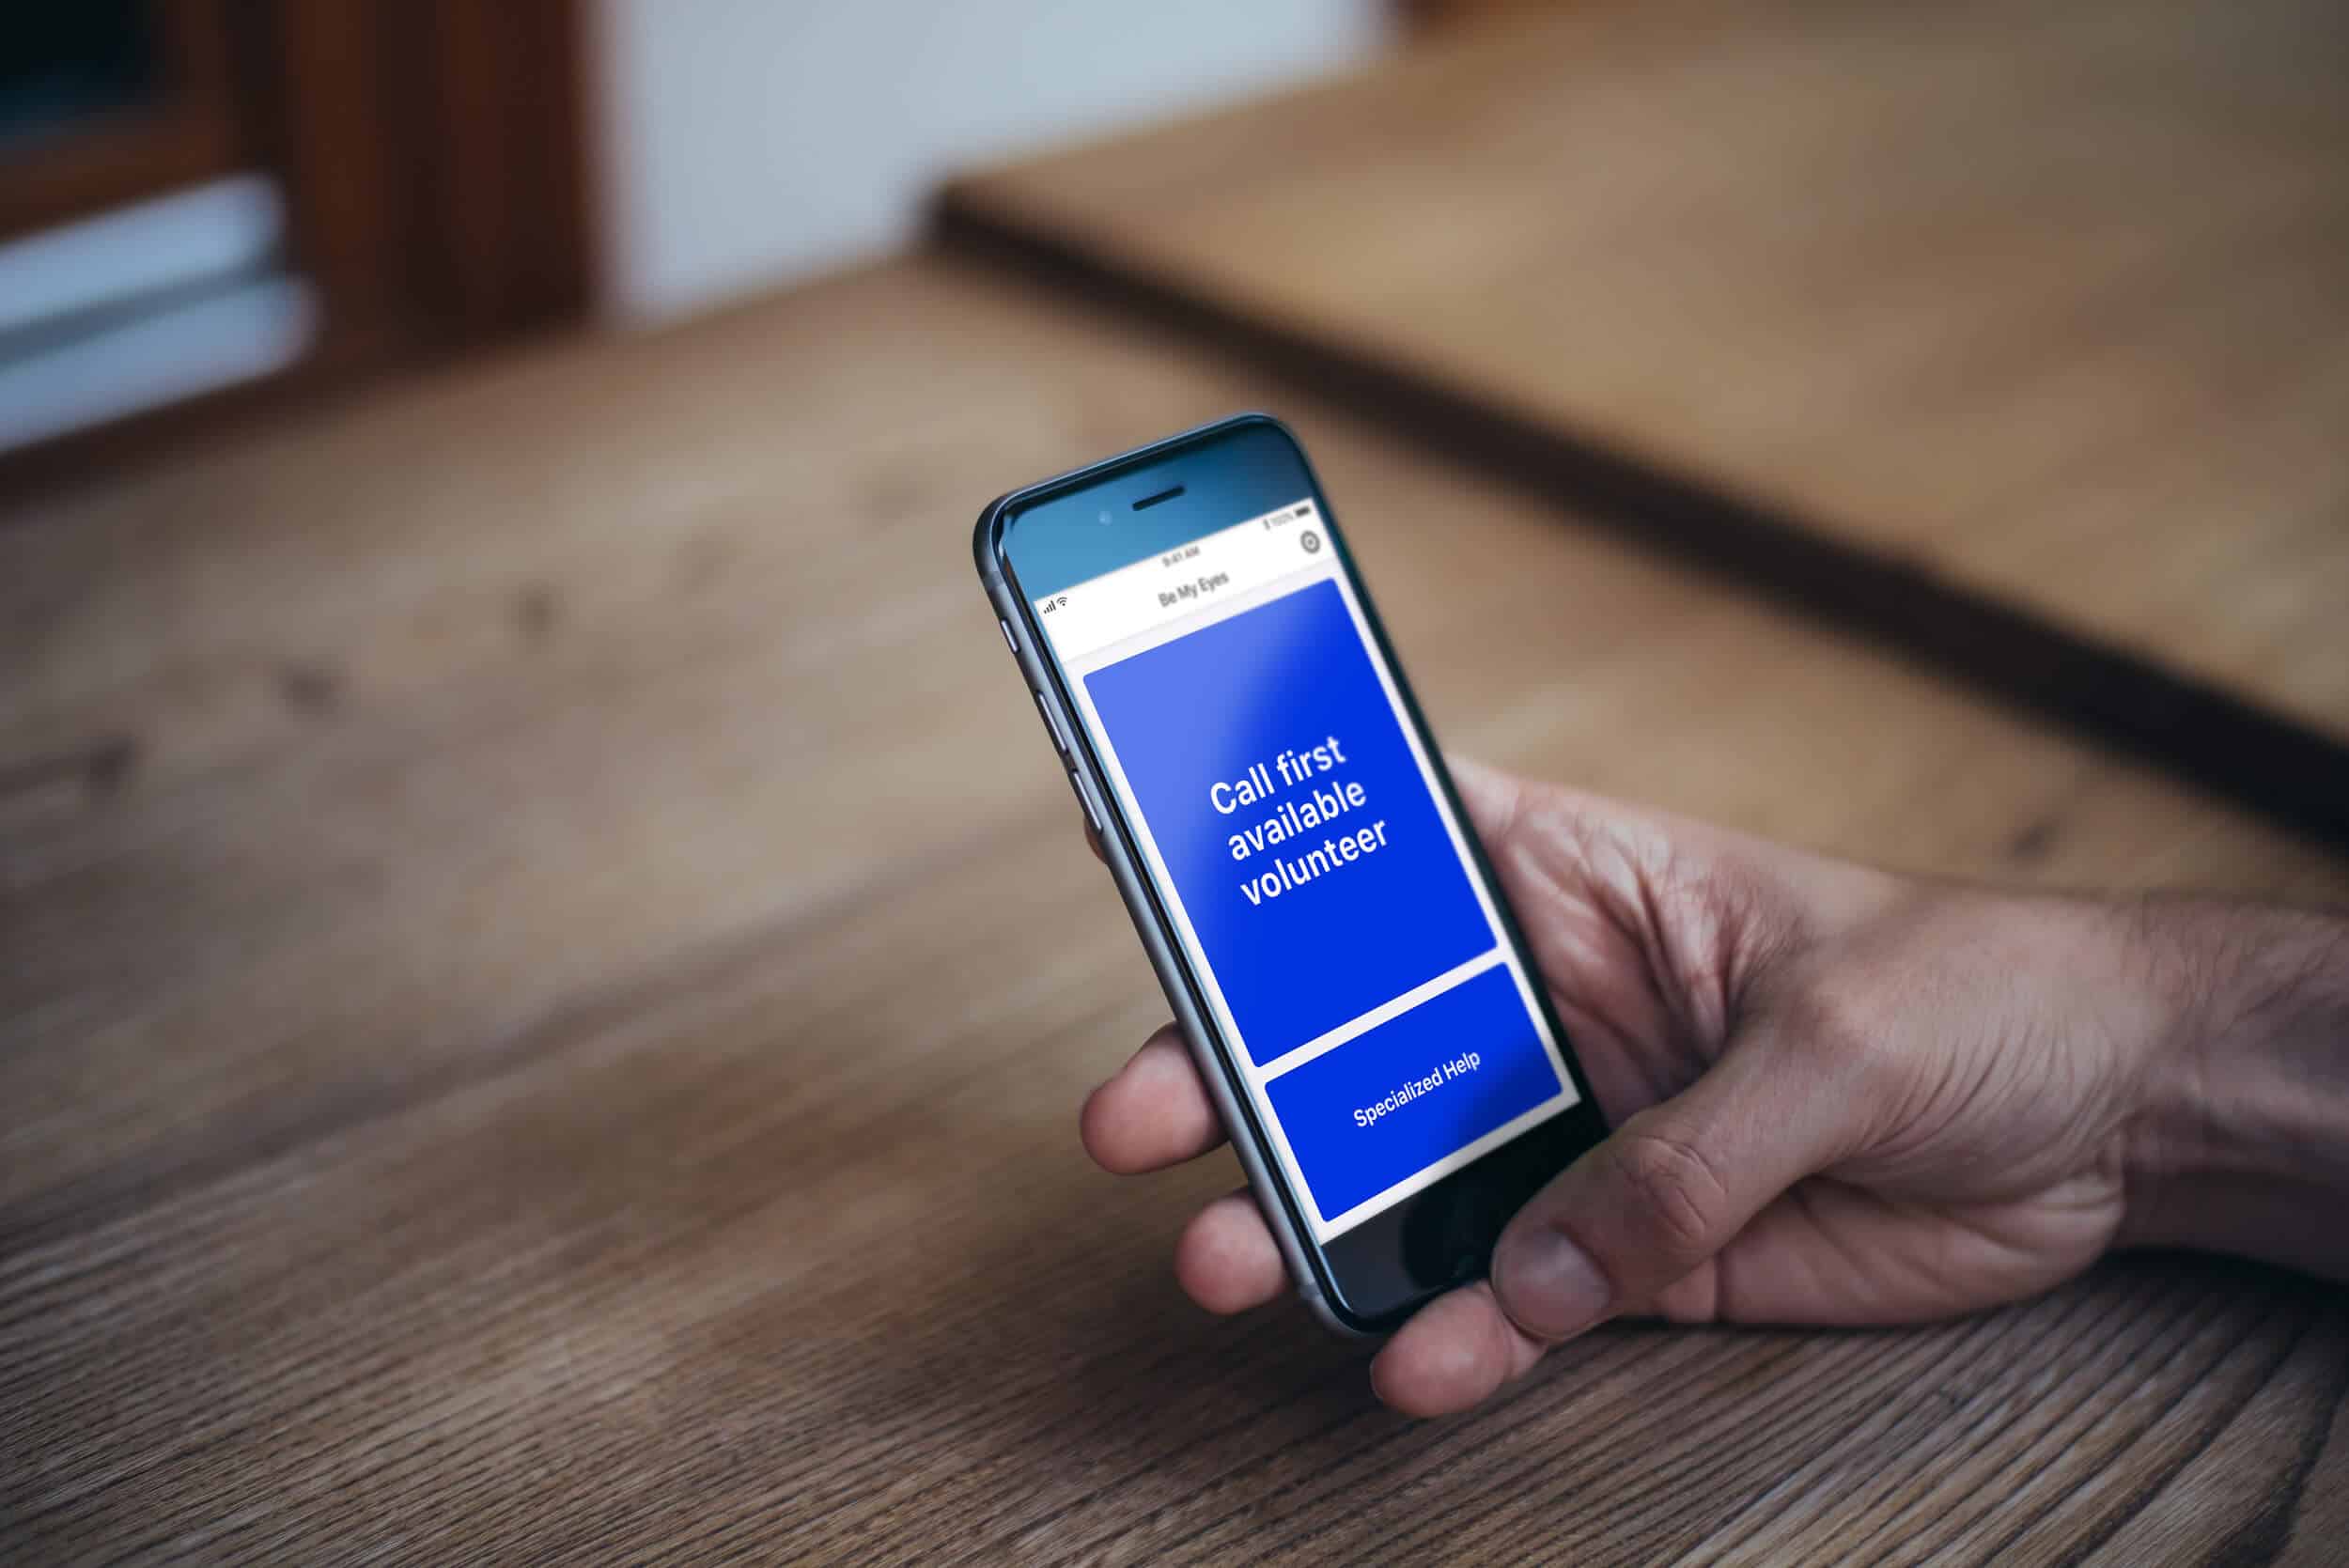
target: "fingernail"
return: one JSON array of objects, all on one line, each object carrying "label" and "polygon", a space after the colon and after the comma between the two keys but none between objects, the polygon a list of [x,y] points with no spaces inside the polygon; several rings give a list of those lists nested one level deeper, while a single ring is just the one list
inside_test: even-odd
[{"label": "fingernail", "polygon": [[1589,1256],[1559,1232],[1539,1226],[1505,1239],[1496,1262],[1494,1284],[1498,1299],[1512,1321],[1530,1333],[1548,1340],[1565,1339],[1592,1326],[1607,1313],[1613,1295],[1608,1281]]}]

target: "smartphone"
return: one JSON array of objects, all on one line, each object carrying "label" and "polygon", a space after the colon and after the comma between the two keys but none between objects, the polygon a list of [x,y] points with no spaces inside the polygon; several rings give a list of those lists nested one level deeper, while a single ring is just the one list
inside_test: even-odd
[{"label": "smartphone", "polygon": [[1381,1333],[1438,1293],[1484,1276],[1501,1227],[1543,1183],[1605,1133],[1598,1111],[1301,445],[1276,419],[1249,412],[1006,494],[985,509],[973,533],[977,568],[1040,714],[1301,1295],[1342,1331]]}]

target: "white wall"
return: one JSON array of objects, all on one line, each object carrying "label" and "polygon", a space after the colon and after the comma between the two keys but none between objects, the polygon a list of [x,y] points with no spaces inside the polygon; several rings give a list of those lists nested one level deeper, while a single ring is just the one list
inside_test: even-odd
[{"label": "white wall", "polygon": [[1348,64],[1375,49],[1385,37],[1384,0],[1176,0],[1153,4],[1028,0],[601,0],[610,311],[624,320],[658,319],[899,245],[914,231],[922,198],[943,174],[1020,151],[1212,103]]}]

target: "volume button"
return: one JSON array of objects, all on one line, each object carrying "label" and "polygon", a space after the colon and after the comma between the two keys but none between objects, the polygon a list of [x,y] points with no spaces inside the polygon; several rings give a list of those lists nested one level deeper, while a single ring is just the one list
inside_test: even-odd
[{"label": "volume button", "polygon": [[1019,645],[1014,632],[1007,620],[999,616],[999,625],[1011,650],[1017,655],[1019,651]]},{"label": "volume button", "polygon": [[1067,776],[1073,791],[1078,799],[1089,827],[1097,837],[1103,835],[1103,829],[1087,797],[1081,782],[1072,764],[1068,769]]},{"label": "volume button", "polygon": [[1070,749],[1048,707],[1040,691],[1033,691],[1039,714],[1059,753],[1066,760],[1070,755]]}]

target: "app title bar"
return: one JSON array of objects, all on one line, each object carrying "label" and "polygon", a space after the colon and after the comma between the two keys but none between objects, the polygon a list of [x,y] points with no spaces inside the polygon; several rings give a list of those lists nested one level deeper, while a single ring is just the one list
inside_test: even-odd
[{"label": "app title bar", "polygon": [[1108,645],[1143,633],[1315,565],[1328,550],[1326,533],[1312,501],[1301,500],[1035,600],[1034,604],[1055,650],[1065,661],[1075,661]]}]

